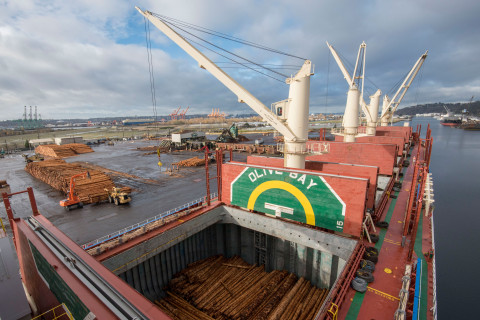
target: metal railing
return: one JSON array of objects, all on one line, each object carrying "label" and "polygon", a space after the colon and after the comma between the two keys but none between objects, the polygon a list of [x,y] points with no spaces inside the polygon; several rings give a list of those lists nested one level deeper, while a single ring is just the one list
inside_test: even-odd
[{"label": "metal railing", "polygon": [[[344,134],[345,130],[345,128],[341,127],[337,128],[332,128],[331,131],[332,134]],[[357,130],[357,134],[366,134],[366,127],[358,127]]]},{"label": "metal railing", "polygon": [[289,145],[288,147],[283,143],[277,143],[277,151],[281,153],[296,154],[324,154],[330,152],[330,144],[325,142],[319,142],[317,143],[310,143],[306,145]]},{"label": "metal railing", "polygon": [[[151,223],[167,217],[174,214],[192,207],[206,203],[206,196],[201,198],[187,203],[183,205],[167,211],[145,220],[102,237],[97,239],[93,241],[82,245],[83,250],[87,250],[100,244],[111,240],[138,229],[143,227]],[[210,193],[210,200],[213,200],[218,197],[218,193]]]},{"label": "metal railing", "polygon": [[433,283],[433,298],[432,296],[433,301],[433,305],[431,309],[433,315],[433,319],[436,320],[437,318],[437,303],[436,282],[436,270],[435,251],[435,247],[434,228],[433,213],[432,211],[431,218],[431,222],[432,242],[432,249],[434,253],[432,259],[432,263]]},{"label": "metal railing", "polygon": [[39,319],[49,319],[53,320],[58,319],[69,319],[74,320],[73,316],[72,315],[67,306],[63,303],[62,304],[51,309],[33,318],[32,319],[32,320]]}]

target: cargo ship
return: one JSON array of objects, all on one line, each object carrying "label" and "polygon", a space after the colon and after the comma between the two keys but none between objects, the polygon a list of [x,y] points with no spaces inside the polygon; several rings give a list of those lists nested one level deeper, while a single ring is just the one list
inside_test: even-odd
[{"label": "cargo ship", "polygon": [[440,122],[442,125],[447,126],[458,126],[462,124],[462,118],[458,116],[455,116],[445,105],[444,108],[445,108],[447,113],[441,117]]},{"label": "cargo ship", "polygon": [[[2,194],[30,310],[36,317],[63,319],[399,319],[436,319],[435,246],[433,224],[433,198],[432,179],[429,169],[433,140],[429,127],[387,126],[399,101],[394,99],[384,105],[380,120],[377,112],[372,112],[366,127],[358,126],[359,88],[350,81],[343,127],[335,131],[335,141],[308,140],[308,98],[311,63],[307,60],[297,74],[286,80],[290,86],[289,97],[270,110],[182,38],[151,13],[139,9],[140,13],[154,24],[257,112],[284,136],[285,143],[277,148],[283,157],[252,155],[240,157],[229,148],[215,150],[215,165],[209,164],[209,153],[205,151],[205,176],[206,192],[203,198],[79,245],[65,234],[39,211],[32,188]],[[21,219],[14,214],[11,199],[27,192],[32,215]],[[379,99],[377,94],[366,108],[377,111]],[[426,57],[425,53],[412,69],[414,75]]]}]

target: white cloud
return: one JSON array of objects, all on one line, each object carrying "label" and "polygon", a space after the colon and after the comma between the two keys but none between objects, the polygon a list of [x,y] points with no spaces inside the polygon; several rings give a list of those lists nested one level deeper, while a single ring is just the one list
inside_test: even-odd
[{"label": "white cloud", "polygon": [[[429,48],[429,56],[423,70],[404,99],[403,106],[416,103],[465,101],[472,95],[478,95],[480,63],[476,57],[479,47],[476,33],[480,25],[476,13],[480,12],[480,4],[475,1],[345,1],[282,0],[276,1],[233,0],[175,1],[156,0],[122,1],[115,0],[47,1],[6,0],[0,4],[0,120],[20,118],[25,105],[37,105],[43,118],[152,115],[152,108],[143,19],[134,6],[229,34],[312,60],[316,67],[311,84],[311,112],[342,111],[345,103],[347,86],[324,42],[328,39],[349,61],[354,62],[359,43],[367,41],[367,78],[385,92],[401,79],[424,51]],[[228,113],[249,112],[248,107],[238,104],[234,95],[173,44],[154,27],[150,26],[152,39],[158,114],[164,115],[181,105],[190,107],[189,113],[209,112],[212,107],[218,107]],[[288,86],[254,73],[225,69],[243,85],[267,105],[288,96]],[[302,65],[300,61],[235,45],[236,53],[262,63],[279,63]],[[369,88],[373,94],[374,87],[369,82]],[[296,71],[286,70],[289,75]]]}]

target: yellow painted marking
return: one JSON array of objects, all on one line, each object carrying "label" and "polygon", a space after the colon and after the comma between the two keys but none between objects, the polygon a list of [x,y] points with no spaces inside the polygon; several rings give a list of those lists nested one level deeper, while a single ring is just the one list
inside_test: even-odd
[{"label": "yellow painted marking", "polygon": [[402,245],[400,244],[402,243],[398,242],[388,239],[384,238],[384,242],[385,241],[392,244],[397,245]]},{"label": "yellow painted marking", "polygon": [[288,192],[291,194],[299,201],[303,208],[306,216],[306,220],[307,224],[311,225],[315,225],[315,216],[311,205],[308,199],[299,189],[292,185],[283,181],[268,181],[261,184],[254,189],[249,198],[248,202],[247,209],[254,210],[254,206],[257,199],[262,193],[270,189],[280,189]]},{"label": "yellow painted marking", "polygon": [[385,268],[384,271],[385,273],[390,274],[392,273],[392,270],[388,268]]},{"label": "yellow painted marking", "polygon": [[403,223],[403,221],[398,221],[398,223]]},{"label": "yellow painted marking", "polygon": [[371,287],[367,287],[368,290],[374,293],[391,301],[399,301],[399,298],[397,297],[395,297],[379,290],[375,289]]},{"label": "yellow painted marking", "polygon": [[184,221],[185,220],[179,219],[177,220],[183,223]]}]

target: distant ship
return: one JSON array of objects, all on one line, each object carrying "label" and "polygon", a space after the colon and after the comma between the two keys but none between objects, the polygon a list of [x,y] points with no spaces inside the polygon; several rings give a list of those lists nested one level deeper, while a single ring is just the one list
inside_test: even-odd
[{"label": "distant ship", "polygon": [[445,126],[458,126],[462,124],[462,118],[458,116],[455,116],[445,105],[444,107],[447,111],[446,115],[443,115],[440,120],[440,123]]}]

